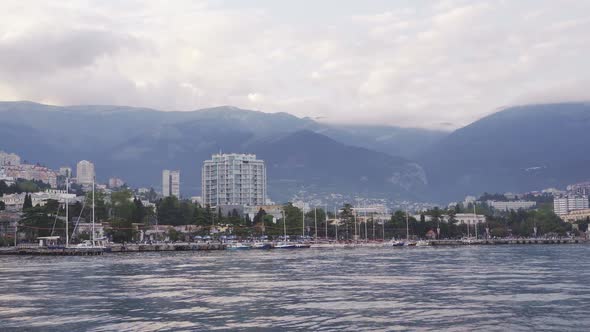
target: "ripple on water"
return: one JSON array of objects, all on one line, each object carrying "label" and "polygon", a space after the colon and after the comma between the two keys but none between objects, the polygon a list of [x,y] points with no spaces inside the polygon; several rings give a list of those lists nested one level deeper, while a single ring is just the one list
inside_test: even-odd
[{"label": "ripple on water", "polygon": [[496,246],[411,249],[380,248],[285,251],[144,253],[90,257],[0,257],[0,327],[5,329],[117,331],[208,330],[327,330],[350,331],[364,330],[387,331],[397,330],[452,331],[479,330],[493,331],[564,330],[585,330],[590,323],[587,307],[590,297],[587,282],[590,278],[590,261],[577,259],[590,255],[589,245],[569,246]]}]

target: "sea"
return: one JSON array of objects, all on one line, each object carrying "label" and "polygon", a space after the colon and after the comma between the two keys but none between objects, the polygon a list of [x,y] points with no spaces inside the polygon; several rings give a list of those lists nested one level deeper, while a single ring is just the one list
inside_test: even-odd
[{"label": "sea", "polygon": [[590,245],[524,245],[382,248],[217,251],[129,253],[81,257],[0,256],[0,331],[329,331],[590,331]]}]

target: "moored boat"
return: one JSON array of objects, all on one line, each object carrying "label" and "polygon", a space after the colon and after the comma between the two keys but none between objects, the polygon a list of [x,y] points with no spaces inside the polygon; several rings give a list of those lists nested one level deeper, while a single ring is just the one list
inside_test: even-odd
[{"label": "moored boat", "polygon": [[226,249],[231,250],[247,250],[251,249],[251,246],[240,242],[235,242],[237,243],[230,243],[226,245]]}]

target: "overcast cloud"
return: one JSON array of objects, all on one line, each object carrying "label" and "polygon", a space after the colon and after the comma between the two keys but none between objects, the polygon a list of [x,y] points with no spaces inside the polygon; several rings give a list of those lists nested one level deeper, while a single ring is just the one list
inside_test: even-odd
[{"label": "overcast cloud", "polygon": [[28,100],[59,105],[82,104],[115,104],[148,107],[165,110],[189,110],[222,105],[230,105],[269,112],[285,112],[337,122],[378,124],[447,129],[459,127],[504,106],[524,103],[590,99],[590,14],[590,0],[532,1],[288,1],[161,1],[41,1],[5,0],[0,3],[0,100]]}]

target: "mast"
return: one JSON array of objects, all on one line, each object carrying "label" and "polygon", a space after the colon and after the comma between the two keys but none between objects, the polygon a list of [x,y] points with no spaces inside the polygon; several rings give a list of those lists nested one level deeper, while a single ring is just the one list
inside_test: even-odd
[{"label": "mast", "polygon": [[327,205],[326,203],[324,212],[325,216],[325,239],[328,240],[328,212]]},{"label": "mast", "polygon": [[95,176],[93,176],[92,189],[92,247],[94,247],[95,243]]},{"label": "mast", "polygon": [[474,213],[475,229],[475,236],[476,240],[478,236],[477,233],[477,226],[478,222],[476,213],[475,204],[474,202]]},{"label": "mast", "polygon": [[318,228],[317,227],[317,207],[315,207],[314,210],[314,215],[315,231],[315,242],[317,243]]},{"label": "mast", "polygon": [[409,238],[409,218],[408,214],[407,205],[405,210],[406,218],[406,242],[408,242]]},{"label": "mast", "polygon": [[356,212],[355,210],[353,215],[354,221],[354,241],[356,242],[358,238],[357,231],[357,225]]},{"label": "mast", "polygon": [[367,223],[367,217],[366,208],[366,204],[365,206],[364,216],[365,232],[365,243],[369,242],[368,241]]},{"label": "mast", "polygon": [[284,238],[285,243],[286,241],[286,216],[284,210],[280,211],[282,212],[283,218]]},{"label": "mast", "polygon": [[67,177],[66,180],[66,189],[65,204],[66,222],[65,226],[66,238],[66,249],[69,245],[69,228],[68,230],[69,222],[69,202],[68,198],[69,190],[69,177]]},{"label": "mast", "polygon": [[305,237],[305,204],[306,203],[302,202],[302,237]]},{"label": "mast", "polygon": [[[382,239],[383,243],[385,239],[385,225],[386,221],[384,218],[382,221]],[[386,210],[386,216],[389,216],[387,207]]]},{"label": "mast", "polygon": [[336,241],[338,241],[338,226],[339,220],[337,220],[337,209],[338,208],[334,207],[335,225],[335,233]]}]

